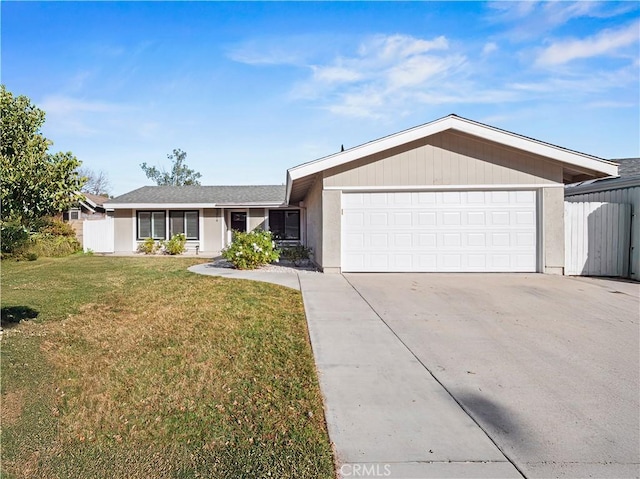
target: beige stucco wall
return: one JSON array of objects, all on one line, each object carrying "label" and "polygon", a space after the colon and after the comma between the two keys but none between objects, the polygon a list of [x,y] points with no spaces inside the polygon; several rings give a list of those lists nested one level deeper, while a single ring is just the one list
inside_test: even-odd
[{"label": "beige stucco wall", "polygon": [[304,201],[306,212],[306,245],[312,249],[313,253],[313,260],[318,266],[322,265],[323,256],[322,251],[322,181],[319,177],[310,189]]},{"label": "beige stucco wall", "polygon": [[330,273],[335,272],[339,273],[341,265],[341,190],[322,190],[322,208],[323,212],[322,217],[322,262],[321,266],[324,272]]},{"label": "beige stucco wall", "polygon": [[327,170],[324,176],[324,187],[357,186],[403,186],[426,185],[470,185],[562,183],[562,169],[561,164],[511,148],[490,143],[465,134],[448,131],[387,151],[372,155],[352,163]]},{"label": "beige stucco wall", "polygon": [[564,231],[564,188],[555,187],[557,188],[543,188],[540,193],[542,197],[541,206],[542,209],[540,217],[542,221],[542,241],[543,245],[542,252],[542,272],[550,274],[564,274],[564,248],[565,244]]},{"label": "beige stucco wall", "polygon": [[265,208],[253,208],[249,209],[248,216],[249,230],[252,231],[256,229],[265,229]]},{"label": "beige stucco wall", "polygon": [[121,252],[131,253],[134,249],[133,243],[134,233],[133,226],[134,228],[134,212],[130,209],[123,210],[118,210],[114,211],[114,250],[116,253]]},{"label": "beige stucco wall", "polygon": [[208,252],[219,252],[223,247],[222,242],[224,223],[221,209],[203,209],[202,213],[203,217],[203,231],[200,232],[200,236],[201,250]]}]

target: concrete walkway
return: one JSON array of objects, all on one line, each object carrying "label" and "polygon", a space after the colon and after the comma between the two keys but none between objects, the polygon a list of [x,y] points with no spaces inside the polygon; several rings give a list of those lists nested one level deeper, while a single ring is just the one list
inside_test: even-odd
[{"label": "concrete walkway", "polygon": [[343,276],[303,272],[275,272],[261,271],[251,272],[197,265],[189,269],[195,273],[272,282],[301,290],[314,354],[325,404],[325,414],[330,438],[334,446],[339,477],[448,478],[519,478],[523,477],[486,434],[398,338]]}]

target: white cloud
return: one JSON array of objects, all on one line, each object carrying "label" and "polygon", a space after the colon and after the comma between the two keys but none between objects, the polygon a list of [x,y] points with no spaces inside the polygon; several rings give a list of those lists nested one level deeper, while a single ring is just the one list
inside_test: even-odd
[{"label": "white cloud", "polygon": [[362,77],[361,73],[353,69],[340,66],[318,67],[314,66],[312,67],[314,74],[314,79],[320,82],[327,83],[348,83],[360,80]]},{"label": "white cloud", "polygon": [[624,2],[613,6],[611,2],[589,1],[496,1],[487,4],[489,11],[486,19],[490,22],[513,26],[504,33],[513,40],[519,41],[536,38],[575,19],[586,17],[591,18],[612,18],[630,11],[636,8],[636,2]]},{"label": "white cloud", "polygon": [[85,136],[90,136],[99,133],[101,129],[100,125],[104,118],[113,114],[120,114],[132,108],[119,104],[75,98],[63,95],[51,95],[44,98],[42,102],[38,103],[38,107],[45,111],[47,119],[45,125],[47,129],[57,134],[65,134]]},{"label": "white cloud", "polygon": [[498,47],[496,43],[492,42],[487,42],[483,47],[482,53],[483,55],[487,55],[492,53],[498,50]]},{"label": "white cloud", "polygon": [[251,65],[273,65],[296,64],[300,62],[301,58],[299,52],[284,49],[272,48],[266,50],[257,48],[250,45],[245,45],[229,51],[228,56],[234,61]]},{"label": "white cloud", "polygon": [[118,105],[104,102],[82,100],[61,95],[52,95],[47,97],[38,105],[48,114],[69,114],[77,112],[113,112],[123,110],[123,107]]},{"label": "white cloud", "polygon": [[385,112],[403,110],[402,104],[410,103],[420,91],[434,88],[447,77],[464,69],[466,57],[458,53],[449,51],[449,42],[445,37],[439,36],[432,39],[425,39],[404,35],[375,35],[362,41],[351,55],[342,55],[323,63],[316,64],[311,66],[312,75],[295,86],[292,92],[293,99],[316,100],[323,102],[322,107],[336,114],[350,116],[379,118]]},{"label": "white cloud", "polygon": [[542,66],[547,66],[564,64],[576,59],[587,58],[598,56],[616,54],[619,49],[634,44],[638,43],[640,34],[640,22],[636,22],[623,28],[612,30],[604,30],[597,34],[583,39],[576,39],[559,41],[550,45],[541,52],[536,60],[536,64]]},{"label": "white cloud", "polygon": [[442,35],[432,40],[425,40],[405,35],[395,35],[378,35],[361,44],[358,52],[361,57],[376,58],[383,61],[394,61],[399,58],[405,58],[410,57],[428,52],[432,50],[445,50],[449,47],[447,39]]}]

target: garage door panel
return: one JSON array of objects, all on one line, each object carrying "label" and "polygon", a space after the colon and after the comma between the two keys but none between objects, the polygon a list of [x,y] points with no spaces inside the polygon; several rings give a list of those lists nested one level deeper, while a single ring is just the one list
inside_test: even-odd
[{"label": "garage door panel", "polygon": [[365,216],[364,211],[355,211],[345,210],[344,217],[344,222],[347,227],[360,227],[364,226]]},{"label": "garage door panel", "polygon": [[536,193],[532,191],[490,191],[448,192],[343,193],[343,271],[516,271],[537,271]]},{"label": "garage door panel", "polygon": [[441,246],[444,248],[456,248],[460,247],[462,243],[461,234],[459,233],[446,233],[441,235]]}]

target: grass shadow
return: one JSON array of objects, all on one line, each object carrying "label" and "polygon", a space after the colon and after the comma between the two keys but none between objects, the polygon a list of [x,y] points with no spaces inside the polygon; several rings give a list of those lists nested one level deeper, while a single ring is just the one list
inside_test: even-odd
[{"label": "grass shadow", "polygon": [[0,311],[1,323],[2,328],[8,328],[18,324],[20,321],[34,319],[39,315],[39,311],[27,306],[13,306],[9,307],[2,307]]}]

